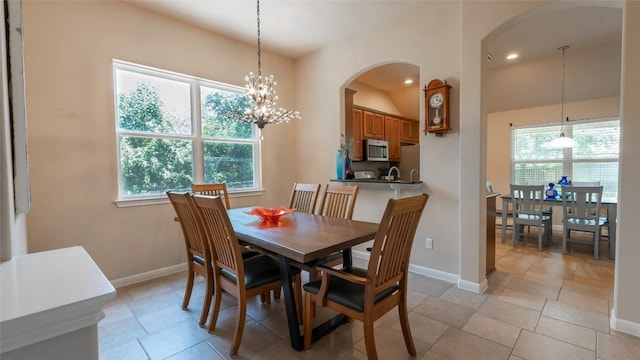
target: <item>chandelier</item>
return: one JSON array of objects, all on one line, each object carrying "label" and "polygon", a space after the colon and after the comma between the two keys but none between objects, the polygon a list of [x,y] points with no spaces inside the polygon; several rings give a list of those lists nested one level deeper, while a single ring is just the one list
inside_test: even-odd
[{"label": "chandelier", "polygon": [[227,114],[235,120],[243,122],[257,125],[260,131],[260,139],[263,140],[262,130],[266,124],[278,124],[284,122],[289,122],[292,118],[301,119],[300,115],[298,111],[287,110],[276,106],[276,102],[278,97],[274,88],[277,84],[273,75],[263,77],[261,73],[261,53],[260,30],[260,1],[257,0],[257,41],[258,69],[257,76],[251,71],[245,78],[246,83],[245,88],[246,90],[244,95],[248,103],[243,113],[233,112]]},{"label": "chandelier", "polygon": [[[563,126],[564,122],[564,79],[565,57],[565,50],[569,48],[569,45],[565,45],[558,48],[558,50],[562,50],[562,61],[561,84],[561,101],[560,132],[559,137],[554,139],[546,144],[544,145],[548,148],[553,149],[560,149],[573,148],[578,146],[577,142],[571,138],[566,136],[564,130]],[[568,123],[568,116],[567,119]]]}]

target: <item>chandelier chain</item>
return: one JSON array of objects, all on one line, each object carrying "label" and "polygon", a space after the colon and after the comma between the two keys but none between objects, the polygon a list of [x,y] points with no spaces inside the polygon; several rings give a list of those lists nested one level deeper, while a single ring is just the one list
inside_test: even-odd
[{"label": "chandelier chain", "polygon": [[257,51],[258,57],[258,76],[261,76],[261,51],[260,30],[260,2],[261,1],[257,0],[257,47],[258,53]]},{"label": "chandelier chain", "polygon": [[564,101],[565,73],[565,50],[570,47],[568,46],[570,45],[565,45],[558,48],[563,51],[562,52],[562,60],[561,81],[561,132],[563,131],[564,119]]}]

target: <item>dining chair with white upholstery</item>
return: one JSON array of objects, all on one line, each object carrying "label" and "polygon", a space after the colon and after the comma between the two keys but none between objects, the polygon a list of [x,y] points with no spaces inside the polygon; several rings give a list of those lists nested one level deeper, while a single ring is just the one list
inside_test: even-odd
[{"label": "dining chair with white upholstery", "polygon": [[510,189],[512,202],[513,216],[512,246],[516,245],[519,236],[527,236],[524,232],[524,226],[534,226],[538,228],[538,249],[542,251],[543,237],[543,233],[549,242],[551,235],[552,218],[544,213],[545,211],[543,204],[545,190],[543,185],[515,185],[511,184]]},{"label": "dining chair with white upholstery", "polygon": [[564,225],[562,249],[563,253],[567,252],[568,243],[575,240],[571,240],[571,231],[589,232],[593,234],[594,258],[599,259],[599,249],[600,245],[601,229],[605,224],[607,219],[600,214],[603,188],[602,186],[589,187],[584,186],[562,186],[562,193],[566,195],[562,198],[563,204]]}]

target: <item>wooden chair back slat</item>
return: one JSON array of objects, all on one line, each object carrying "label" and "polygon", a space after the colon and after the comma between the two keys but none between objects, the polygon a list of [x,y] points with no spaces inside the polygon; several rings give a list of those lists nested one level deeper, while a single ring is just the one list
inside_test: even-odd
[{"label": "wooden chair back slat", "polygon": [[225,208],[220,197],[215,197],[200,195],[194,195],[193,198],[195,205],[204,225],[205,232],[209,241],[215,267],[223,268],[235,274],[237,278],[238,287],[244,288],[244,271],[240,246]]},{"label": "wooden chair back slat", "polygon": [[411,248],[419,220],[430,195],[424,194],[422,196],[400,199],[390,199],[375,237],[368,268],[368,277],[374,280],[373,284],[375,288],[381,288],[406,276]]},{"label": "wooden chair back slat", "polygon": [[353,186],[337,185],[327,184],[324,191],[320,206],[319,215],[338,218],[352,219],[353,213],[358,192],[358,185]]},{"label": "wooden chair back slat", "polygon": [[289,208],[296,208],[298,212],[314,214],[317,200],[321,185],[319,184],[309,184],[295,183],[293,187],[292,193],[290,199]]},{"label": "wooden chair back slat", "polygon": [[224,204],[226,209],[231,209],[227,188],[225,183],[209,183],[207,184],[192,184],[192,193],[195,194],[213,196],[218,196],[222,198]]},{"label": "wooden chair back slat", "polygon": [[[183,236],[188,254],[198,256],[206,260],[210,260],[210,254],[208,244],[203,234],[199,228],[200,225],[194,213],[190,207],[191,199],[191,195],[188,193],[183,193],[167,192],[167,195],[176,213],[183,233]],[[190,257],[188,261],[192,261]]]}]

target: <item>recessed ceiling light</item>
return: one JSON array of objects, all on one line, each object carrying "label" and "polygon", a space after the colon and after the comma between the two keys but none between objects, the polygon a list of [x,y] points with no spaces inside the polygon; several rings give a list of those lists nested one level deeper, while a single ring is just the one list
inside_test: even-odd
[{"label": "recessed ceiling light", "polygon": [[413,80],[411,79],[407,79],[403,82],[408,85],[408,84],[412,84],[413,82]]},{"label": "recessed ceiling light", "polygon": [[509,60],[513,60],[517,58],[518,58],[519,55],[516,53],[512,53],[508,55],[507,55],[506,59]]}]

